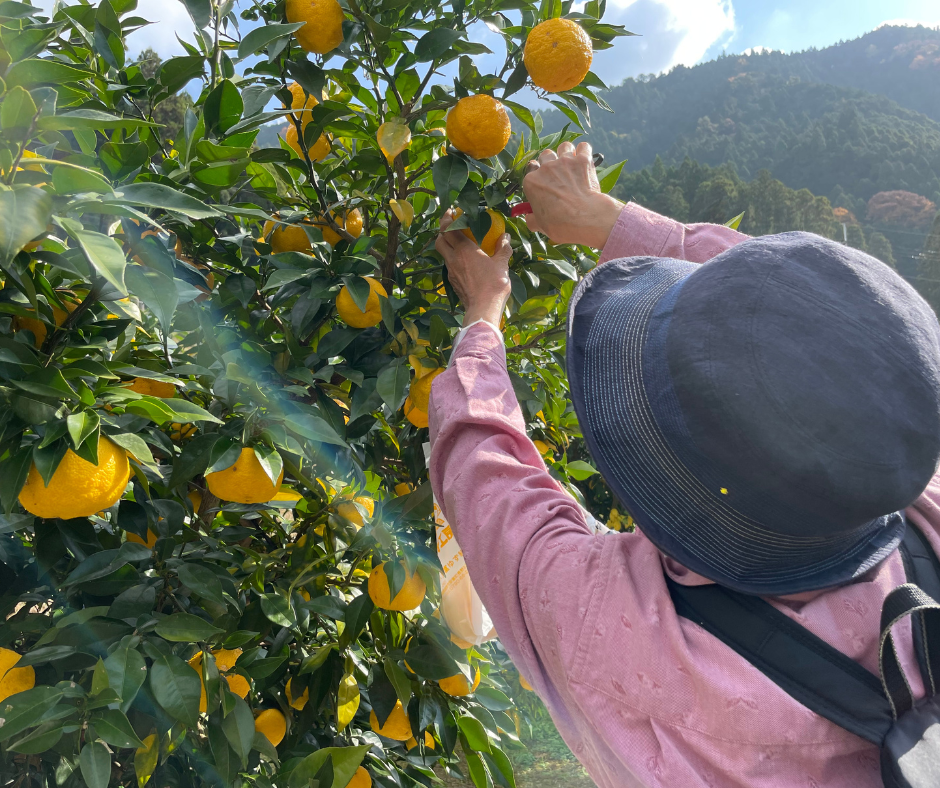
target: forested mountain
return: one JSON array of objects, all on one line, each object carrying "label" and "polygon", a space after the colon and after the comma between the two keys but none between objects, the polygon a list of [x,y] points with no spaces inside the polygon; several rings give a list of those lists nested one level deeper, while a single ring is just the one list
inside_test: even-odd
[{"label": "forested mountain", "polygon": [[[629,79],[604,95],[614,112],[594,111],[588,137],[610,162],[626,158],[631,171],[650,165],[659,154],[666,164],[680,164],[686,156],[713,167],[731,161],[746,181],[765,168],[790,188],[806,188],[860,214],[875,193],[892,190],[911,191],[938,202],[940,191],[940,32],[925,28],[885,27],[853,41],[820,50],[787,55],[775,52],[724,57],[690,68],[680,67],[656,78]],[[558,113],[550,113],[544,126],[551,131],[568,121]]]}]

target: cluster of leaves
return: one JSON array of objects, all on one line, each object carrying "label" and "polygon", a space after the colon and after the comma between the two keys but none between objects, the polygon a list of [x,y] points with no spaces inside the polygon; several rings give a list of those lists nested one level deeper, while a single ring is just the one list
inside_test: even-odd
[{"label": "cluster of leaves", "polygon": [[[414,366],[445,366],[462,317],[433,244],[442,212],[455,203],[477,239],[489,229],[485,206],[502,208],[532,156],[577,134],[568,129],[542,136],[540,115],[507,101],[528,132],[492,161],[475,161],[446,146],[445,113],[464,94],[486,91],[504,99],[525,86],[522,43],[537,21],[565,13],[578,19],[602,48],[624,31],[602,23],[603,3],[593,0],[575,15],[570,1],[474,0],[438,4],[401,0],[345,3],[344,43],[326,58],[310,59],[296,44],[281,3],[256,3],[238,17],[232,1],[186,0],[198,33],[183,54],[152,68],[128,58],[126,36],[147,22],[134,14],[135,0],[56,7],[51,18],[24,2],[0,2],[0,520],[0,643],[35,670],[35,687],[1,702],[0,783],[57,786],[345,786],[362,765],[379,786],[431,785],[434,763],[455,770],[459,742],[476,786],[514,785],[506,749],[519,731],[505,655],[498,645],[461,649],[436,614],[439,573],[421,431],[401,414]],[[507,217],[515,251],[506,326],[513,382],[536,436],[550,446],[552,471],[567,485],[594,474],[584,460],[568,462],[566,448],[578,435],[563,374],[564,311],[576,279],[596,261],[586,249],[554,247]],[[68,450],[95,464],[100,435],[129,451],[132,480],[120,501],[90,517],[40,520],[16,503],[31,465],[50,480]],[[231,466],[248,446],[272,482],[283,473],[288,501],[252,505],[219,501],[207,488],[205,475]],[[283,118],[291,80],[322,100],[312,111],[300,151],[254,147],[260,127]],[[430,589],[418,612],[377,610],[364,585],[372,567],[385,560],[393,598],[410,572],[418,572]],[[351,329],[337,318],[336,296],[345,284],[361,308],[369,292],[365,275],[383,280],[382,323],[370,329]],[[479,21],[502,34],[508,53],[499,74],[482,74],[472,58],[486,50],[466,34]],[[274,215],[283,223],[304,222],[310,249],[274,255],[261,227]],[[580,124],[602,83],[594,75],[552,101]],[[415,746],[381,737],[371,729],[370,714],[382,724],[400,701],[409,719]],[[411,146],[389,162],[375,140],[385,121],[409,126]],[[436,682],[480,668],[483,683],[471,696],[452,698]],[[165,104],[184,111],[181,134],[166,137],[156,120]],[[356,207],[364,218],[364,232],[355,239],[332,218]],[[126,387],[136,377],[173,386],[176,396],[160,397]],[[254,719],[261,710],[276,710],[287,727],[282,741]],[[329,134],[332,154],[314,164],[306,147]],[[195,79],[203,88],[190,109],[175,98]],[[333,249],[315,222],[327,222],[342,238]],[[605,189],[614,186],[621,164],[601,173]],[[459,75],[446,85],[440,69],[454,61]]]}]

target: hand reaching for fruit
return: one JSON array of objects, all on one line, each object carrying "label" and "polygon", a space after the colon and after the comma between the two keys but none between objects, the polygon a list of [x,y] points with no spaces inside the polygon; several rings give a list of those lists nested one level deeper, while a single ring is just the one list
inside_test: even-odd
[{"label": "hand reaching for fruit", "polygon": [[537,162],[531,162],[523,182],[523,189],[533,212],[525,217],[530,230],[545,233],[553,243],[572,243],[585,245],[600,249],[604,246],[623,207],[621,202],[601,192],[592,156],[592,149],[590,143],[582,142],[576,147],[568,141],[559,144],[556,152],[549,150],[543,151]]},{"label": "hand reaching for fruit", "polygon": [[464,326],[483,318],[494,325],[499,325],[510,291],[510,285],[508,264],[512,252],[508,233],[501,235],[495,244],[495,250],[491,257],[473,240],[460,231],[446,231],[455,218],[452,211],[448,211],[441,220],[441,231],[434,246],[444,259],[450,282],[465,308]]}]

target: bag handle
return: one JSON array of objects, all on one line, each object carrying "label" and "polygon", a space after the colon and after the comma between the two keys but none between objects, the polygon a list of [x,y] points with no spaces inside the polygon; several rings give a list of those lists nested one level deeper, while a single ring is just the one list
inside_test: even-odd
[{"label": "bag handle", "polygon": [[925,654],[926,674],[922,676],[929,695],[936,694],[937,683],[940,679],[940,604],[915,584],[908,583],[894,589],[885,599],[882,610],[880,629],[879,659],[882,683],[895,720],[914,706],[913,694],[906,676],[901,668],[894,639],[891,632],[893,626],[909,615],[919,618]]}]

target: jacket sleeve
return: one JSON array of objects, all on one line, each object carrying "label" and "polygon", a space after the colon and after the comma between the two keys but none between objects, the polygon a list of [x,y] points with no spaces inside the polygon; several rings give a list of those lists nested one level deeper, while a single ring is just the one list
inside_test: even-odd
[{"label": "jacket sleeve", "polygon": [[[465,556],[471,579],[496,628],[499,638],[518,668],[550,706],[562,710],[566,669],[576,650],[586,606],[600,578],[601,540],[587,525],[580,507],[550,474],[526,432],[525,423],[508,377],[504,345],[496,330],[486,323],[469,328],[451,359],[449,368],[433,382],[429,418],[432,444],[430,474],[433,490]],[[544,585],[549,578],[551,587],[566,591],[556,596]]]},{"label": "jacket sleeve", "polygon": [[703,263],[750,237],[722,225],[701,223],[686,225],[653,212],[635,203],[628,203],[621,213],[601,254],[600,263],[619,258],[641,256],[665,257]]}]

